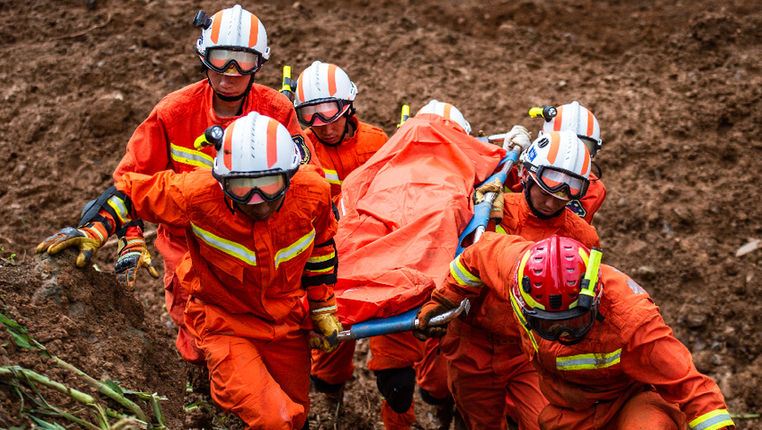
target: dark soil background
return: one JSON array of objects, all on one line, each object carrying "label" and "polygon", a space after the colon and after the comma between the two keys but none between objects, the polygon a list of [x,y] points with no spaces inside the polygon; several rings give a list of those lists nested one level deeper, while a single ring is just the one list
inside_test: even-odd
[{"label": "dark soil background", "polygon": [[[315,59],[340,65],[360,88],[356,104],[359,118],[393,134],[403,103],[415,111],[432,98],[455,104],[476,129],[493,135],[520,123],[536,133],[542,123],[527,116],[529,107],[578,101],[595,113],[602,127],[603,150],[597,157],[609,195],[596,220],[606,262],[629,274],[651,293],[678,338],[692,351],[697,367],[718,381],[734,414],[762,413],[762,252],[752,245],[762,238],[762,162],[762,4],[757,0],[696,1],[610,0],[441,0],[337,0],[330,2],[306,0],[241,3],[264,22],[273,56],[256,78],[259,83],[280,89],[282,65],[291,65],[295,76]],[[118,380],[124,388],[158,393],[169,398],[163,404],[171,428],[207,427],[210,419],[240,427],[233,417],[223,421],[215,411],[185,413],[183,407],[204,396],[185,392],[189,371],[174,350],[174,330],[163,306],[163,286],[143,274],[136,292],[130,293],[112,279],[115,245],[111,241],[96,258],[99,269],[71,269],[71,254],[60,260],[34,257],[35,244],[62,227],[78,223],[81,206],[111,184],[111,175],[133,130],[164,95],[202,78],[193,47],[199,31],[189,23],[199,8],[211,13],[235,3],[187,0],[0,0],[0,205],[0,311],[25,326],[50,351],[96,378]],[[344,406],[336,420],[316,393],[310,418],[311,428],[381,429],[380,400],[372,376],[366,369],[367,343],[361,343],[356,356],[357,374],[348,387]],[[9,335],[0,331],[0,365],[17,364],[86,391],[76,377],[53,367],[50,361],[14,347]],[[19,400],[0,383],[0,428],[18,425]],[[431,409],[418,402],[418,428],[432,428]],[[762,429],[761,419],[735,419],[740,429]],[[752,241],[751,252],[737,252]]]}]

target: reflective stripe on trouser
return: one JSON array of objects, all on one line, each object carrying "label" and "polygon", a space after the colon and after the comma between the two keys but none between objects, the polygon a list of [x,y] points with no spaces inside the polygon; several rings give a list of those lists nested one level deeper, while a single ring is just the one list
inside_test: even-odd
[{"label": "reflective stripe on trouser", "polygon": [[234,413],[244,421],[248,428],[289,430],[303,427],[309,411],[309,349],[306,335],[300,328],[299,320],[304,318],[304,313],[293,313],[281,324],[274,325],[253,315],[230,315],[217,306],[201,304],[191,299],[186,311],[186,325],[191,333],[199,339],[198,344],[204,353],[210,374],[212,398],[222,410]]},{"label": "reflective stripe on trouser", "polygon": [[549,404],[541,413],[538,419],[542,430],[580,430],[593,428],[608,430],[634,430],[643,428],[665,430],[684,430],[687,424],[684,415],[676,405],[667,402],[655,391],[645,391],[643,384],[636,383],[616,399],[610,402],[600,402],[589,408],[578,411],[560,408]]},{"label": "reflective stripe on trouser", "polygon": [[184,241],[170,235],[165,228],[159,227],[154,245],[157,250],[161,255],[164,262],[164,271],[165,305],[172,320],[178,327],[178,334],[175,345],[185,361],[203,366],[204,354],[196,347],[195,339],[185,328],[184,318],[183,314],[189,297],[188,293],[180,284],[179,280],[174,273],[179,263],[188,250]]},{"label": "reflective stripe on trouser", "polygon": [[312,349],[312,356],[311,375],[312,375],[329,384],[341,384],[351,379],[354,371],[354,366],[352,361],[355,351],[356,341],[345,341],[340,343],[338,349],[331,353],[326,353],[318,349]]},{"label": "reflective stripe on trouser", "polygon": [[508,342],[500,338],[489,341],[486,336],[477,336],[469,330],[487,333],[456,320],[449,325],[447,334],[440,342],[440,348],[447,361],[448,367],[448,383],[458,409],[467,425],[471,429],[507,429],[506,417],[507,413],[506,396],[511,399],[516,409],[509,415],[519,423],[521,429],[538,429],[537,418],[540,412],[548,403],[539,388],[539,377],[535,370],[521,350],[517,342]]},{"label": "reflective stripe on trouser", "polygon": [[[380,336],[370,338],[370,346],[372,357],[367,366],[369,370],[375,371],[411,367],[423,358],[424,344],[412,336],[412,332],[404,332],[390,335]],[[381,413],[383,421],[387,430],[407,430],[416,419],[413,404],[405,414],[399,414],[393,411],[387,403],[383,402]]]},{"label": "reflective stripe on trouser", "polygon": [[434,338],[430,338],[425,343],[425,350],[423,359],[415,365],[416,375],[416,381],[419,387],[427,391],[429,395],[437,399],[446,399],[450,394],[447,381],[447,364],[444,356],[439,349],[440,339]]}]

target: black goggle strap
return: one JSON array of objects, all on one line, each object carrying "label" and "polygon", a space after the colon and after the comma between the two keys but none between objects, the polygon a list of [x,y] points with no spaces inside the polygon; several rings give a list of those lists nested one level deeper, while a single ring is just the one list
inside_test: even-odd
[{"label": "black goggle strap", "polygon": [[588,310],[592,308],[595,295],[595,288],[598,283],[598,274],[601,262],[602,252],[599,248],[593,247],[589,255],[586,272],[581,282],[578,302],[578,306]]}]

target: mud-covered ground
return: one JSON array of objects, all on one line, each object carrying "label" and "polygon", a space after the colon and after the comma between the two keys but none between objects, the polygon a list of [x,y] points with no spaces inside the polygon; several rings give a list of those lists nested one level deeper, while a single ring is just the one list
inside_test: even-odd
[{"label": "mud-covered ground", "polygon": [[[602,126],[603,150],[597,157],[609,195],[595,222],[605,251],[604,261],[633,276],[652,295],[679,339],[692,351],[697,367],[718,381],[734,414],[762,413],[762,301],[760,297],[762,250],[736,254],[743,245],[762,238],[762,162],[762,3],[756,0],[696,1],[493,0],[479,1],[338,0],[331,2],[304,0],[242,3],[261,18],[270,36],[271,56],[256,81],[279,89],[282,65],[291,65],[295,75],[316,59],[344,67],[360,90],[356,104],[359,118],[393,133],[403,103],[415,111],[433,97],[457,105],[475,129],[498,134],[519,123],[536,132],[541,123],[526,116],[529,107],[578,101],[595,112]],[[192,49],[199,32],[189,23],[199,8],[211,13],[235,3],[189,0],[0,0],[0,178],[0,310],[26,327],[32,336],[56,355],[98,379],[118,381],[124,388],[167,396],[162,406],[171,428],[210,427],[202,420],[219,414],[183,411],[201,396],[186,392],[187,369],[174,351],[174,333],[164,308],[161,283],[143,276],[137,290],[130,294],[110,276],[117,246],[109,244],[96,259],[102,274],[91,268],[78,270],[34,257],[34,246],[49,234],[77,222],[82,205],[106,188],[132,132],[163,95],[202,78]],[[357,374],[348,387],[345,404],[336,422],[317,394],[310,416],[311,428],[379,429],[380,400],[371,374],[363,367],[369,350],[362,342],[356,356]],[[14,347],[9,334],[0,332],[0,365],[19,365],[86,391],[79,379],[35,354]],[[18,426],[18,400],[6,385],[0,385],[0,427]],[[434,428],[429,409],[419,402],[417,428]],[[762,429],[760,419],[736,419],[740,429]]]}]

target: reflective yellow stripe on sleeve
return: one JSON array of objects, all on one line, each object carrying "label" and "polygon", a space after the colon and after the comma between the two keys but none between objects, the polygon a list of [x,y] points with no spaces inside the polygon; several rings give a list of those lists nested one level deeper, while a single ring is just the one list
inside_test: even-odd
[{"label": "reflective yellow stripe on sleeve", "polygon": [[170,152],[172,160],[182,164],[186,164],[188,165],[212,168],[213,166],[213,158],[199,151],[175,145],[176,144],[170,144]]},{"label": "reflective yellow stripe on sleeve", "polygon": [[208,245],[238,259],[251,266],[256,266],[257,264],[255,252],[241,245],[208,232],[191,223],[194,234],[201,240]]},{"label": "reflective yellow stripe on sleeve", "polygon": [[120,198],[116,196],[113,196],[108,199],[107,204],[114,210],[120,221],[123,225],[132,221],[126,208],[125,202]]},{"label": "reflective yellow stripe on sleeve", "polygon": [[689,423],[690,430],[715,430],[734,425],[730,415],[726,409],[719,409],[700,416]]},{"label": "reflective yellow stripe on sleeve", "polygon": [[305,267],[305,272],[312,274],[316,274],[327,273],[333,271],[335,267],[335,265],[321,269],[310,269],[310,264],[321,263],[335,258],[336,254],[335,252],[331,252],[330,254],[321,256],[313,256],[309,258]]},{"label": "reflective yellow stripe on sleeve", "polygon": [[614,365],[620,362],[621,352],[621,348],[613,352],[602,354],[583,354],[565,357],[556,357],[556,365],[558,370],[585,370],[606,368]]},{"label": "reflective yellow stripe on sleeve", "polygon": [[329,183],[337,185],[341,185],[342,183],[336,171],[327,169],[323,168],[325,175],[325,176]]},{"label": "reflective yellow stripe on sleeve", "polygon": [[312,231],[299,239],[291,245],[276,252],[275,257],[275,266],[277,270],[280,263],[290,260],[294,258],[306,250],[313,243],[316,233],[313,228]]},{"label": "reflective yellow stripe on sleeve", "polygon": [[500,225],[498,223],[495,228],[496,233],[503,234],[508,234],[506,230]]},{"label": "reflective yellow stripe on sleeve", "polygon": [[450,267],[450,273],[457,283],[463,286],[468,287],[475,287],[479,288],[483,286],[481,279],[475,276],[466,270],[460,262],[460,255],[451,262]]}]

